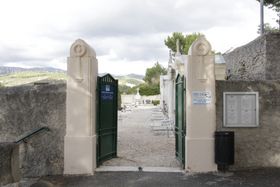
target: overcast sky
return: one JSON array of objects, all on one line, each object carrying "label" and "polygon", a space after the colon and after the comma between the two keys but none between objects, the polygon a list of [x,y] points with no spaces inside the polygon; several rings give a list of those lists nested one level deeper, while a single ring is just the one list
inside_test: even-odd
[{"label": "overcast sky", "polygon": [[[79,38],[83,39],[95,49],[99,63],[99,73],[108,72],[114,74],[126,74],[130,73],[145,74],[145,69],[153,65],[157,61],[166,66],[168,59],[168,49],[164,44],[164,39],[173,32],[182,32],[186,34],[197,32],[204,33],[215,51],[225,52],[232,47],[237,47],[247,43],[257,37],[257,30],[259,23],[259,3],[255,0],[77,0],[73,1],[69,0],[7,0],[0,3],[0,65],[23,67],[37,67],[48,66],[66,69],[66,59],[69,54],[69,48],[74,41]],[[275,25],[276,13],[265,8],[265,21]]]}]

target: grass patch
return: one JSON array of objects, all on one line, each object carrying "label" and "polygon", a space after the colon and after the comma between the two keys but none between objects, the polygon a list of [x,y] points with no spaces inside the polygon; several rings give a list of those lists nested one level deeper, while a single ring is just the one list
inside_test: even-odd
[{"label": "grass patch", "polygon": [[13,86],[21,85],[26,84],[33,83],[37,81],[48,80],[66,80],[66,73],[60,72],[40,72],[26,71],[24,72],[19,72],[6,75],[2,76],[0,76],[0,85],[8,87]]}]

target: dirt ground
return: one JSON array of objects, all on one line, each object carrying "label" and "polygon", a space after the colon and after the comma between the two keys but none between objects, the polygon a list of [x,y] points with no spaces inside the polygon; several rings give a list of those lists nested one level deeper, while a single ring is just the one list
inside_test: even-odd
[{"label": "dirt ground", "polygon": [[[166,167],[181,167],[175,157],[175,139],[171,132],[169,138],[166,131],[153,131],[151,125],[153,123],[152,119],[152,115],[156,112],[158,113],[158,108],[151,106],[139,106],[141,107],[134,108],[130,111],[123,112],[119,112],[118,129],[118,150],[117,152],[118,158],[107,161],[103,163],[103,166],[131,166]],[[159,120],[156,122],[159,123]]]}]

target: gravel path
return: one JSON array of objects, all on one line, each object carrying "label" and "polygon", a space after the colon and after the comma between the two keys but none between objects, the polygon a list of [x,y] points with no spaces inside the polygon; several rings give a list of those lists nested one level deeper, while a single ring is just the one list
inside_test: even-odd
[{"label": "gravel path", "polygon": [[105,166],[138,166],[161,167],[181,167],[175,157],[175,140],[174,136],[168,137],[165,132],[161,133],[154,133],[151,128],[150,124],[152,123],[151,118],[152,112],[157,108],[150,106],[142,107],[135,108],[128,112],[119,112],[118,131],[118,153],[117,151],[118,158],[107,161],[102,164]]}]

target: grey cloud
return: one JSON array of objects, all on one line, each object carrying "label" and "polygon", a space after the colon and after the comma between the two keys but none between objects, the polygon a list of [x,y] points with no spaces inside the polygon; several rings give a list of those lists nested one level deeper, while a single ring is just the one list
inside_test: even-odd
[{"label": "grey cloud", "polygon": [[26,50],[25,49],[8,46],[6,46],[1,48],[0,49],[0,64],[4,64],[5,63],[21,61],[21,62],[30,61],[45,61],[50,60],[50,58],[44,57],[38,57],[26,54]]},{"label": "grey cloud", "polygon": [[47,30],[37,31],[33,39],[44,37],[48,38],[60,43],[60,45],[52,46],[47,47],[55,49],[49,53],[43,53],[45,56],[40,56],[24,49],[18,48],[11,46],[3,46],[0,49],[0,64],[11,62],[25,63],[31,65],[46,65],[47,61],[59,58],[66,58],[69,54],[69,50],[72,43],[78,38],[82,38],[91,45],[96,51],[98,56],[108,55],[111,50],[115,51],[116,55],[112,61],[119,59],[125,59],[129,61],[148,60],[157,60],[161,61],[168,60],[168,50],[164,44],[164,39],[173,32],[197,32],[211,28],[215,26],[220,27],[224,27],[238,25],[244,21],[242,11],[249,9],[247,8],[242,9],[241,5],[244,0],[234,1],[213,0],[209,1],[205,0],[183,0],[179,1],[163,0],[126,0],[118,1],[117,7],[112,7],[111,3],[116,1],[105,0],[103,1],[98,1],[99,5],[93,3],[89,3],[88,12],[75,12],[76,19],[71,20],[70,26],[63,29],[57,25],[60,22],[54,23],[50,23],[43,28],[48,28]]},{"label": "grey cloud", "polygon": [[146,60],[150,60],[159,59],[161,60],[167,56],[168,56],[168,48],[164,44],[164,40],[163,36],[167,36],[169,34],[150,34],[146,35],[124,36],[120,37],[102,38],[92,38],[89,42],[93,44],[93,47],[97,53],[97,56],[107,55],[112,50],[116,54],[116,58],[122,59],[126,59],[131,61]]},{"label": "grey cloud", "polygon": [[114,36],[116,37],[121,36],[167,32],[181,31],[182,32],[192,32],[209,29],[214,26],[218,26],[223,25],[223,26],[232,25],[241,22],[243,18],[238,9],[238,3],[213,0],[210,4],[203,0],[197,0],[195,1],[191,1],[187,4],[178,8],[175,7],[175,3],[171,1],[165,2],[158,1],[157,6],[152,6],[146,1],[141,1],[141,3],[133,1],[131,2],[125,1],[126,5],[119,10],[112,13],[110,17],[101,15],[96,15],[99,19],[90,18],[80,23],[79,27],[76,27],[83,36],[99,36],[103,37]]},{"label": "grey cloud", "polygon": [[[86,38],[91,38],[97,40],[96,50],[100,55],[107,54],[111,48],[116,52],[118,58],[126,58],[129,60],[148,60],[153,59],[156,57],[165,57],[168,51],[163,42],[166,37],[173,32],[197,32],[202,30],[206,30],[214,26],[232,26],[241,22],[242,22],[243,16],[238,8],[239,4],[234,2],[219,1],[214,0],[206,4],[206,0],[198,0],[196,1],[190,1],[186,5],[176,8],[174,3],[171,1],[160,1],[154,6],[150,5],[148,1],[142,1],[137,3],[133,3],[125,1],[126,5],[118,11],[114,11],[109,17],[105,17],[101,19],[103,15],[99,15],[100,19],[88,20],[84,21],[80,28],[79,33]],[[166,33],[165,37],[158,39],[153,39],[161,33]],[[118,39],[110,41],[102,42],[102,40],[106,40],[111,38]]]},{"label": "grey cloud", "polygon": [[[32,52],[32,48],[27,49],[23,47],[17,47],[9,45],[1,45],[0,48],[0,67],[1,65],[12,64],[16,64],[33,67],[34,66],[38,67],[42,66],[46,66],[50,65],[48,63],[53,60],[59,58],[64,58],[66,59],[68,54],[67,53],[70,47],[64,47],[53,50],[53,52],[49,53],[43,51],[38,54],[34,52]],[[35,52],[35,48],[34,46],[34,50]],[[48,46],[51,47],[53,46]]]},{"label": "grey cloud", "polygon": [[187,0],[181,1],[186,3],[180,6],[176,7],[176,1],[172,1],[156,0],[152,1],[148,0],[135,1],[131,0],[123,0],[118,2],[119,6],[114,8],[109,6],[112,1],[104,0],[103,6],[107,6],[108,10],[104,9],[100,10],[92,3],[92,12],[84,14],[80,12],[75,15],[80,17],[74,20],[72,25],[63,31],[55,25],[50,25],[48,30],[42,32],[57,40],[65,40],[77,37],[89,38],[92,37],[115,37],[130,36],[142,34],[147,34],[179,31],[182,32],[195,32],[208,29],[214,26],[231,26],[240,23],[244,18],[239,7],[240,2],[236,1],[232,1],[212,0],[213,1],[199,0],[194,1]]}]

